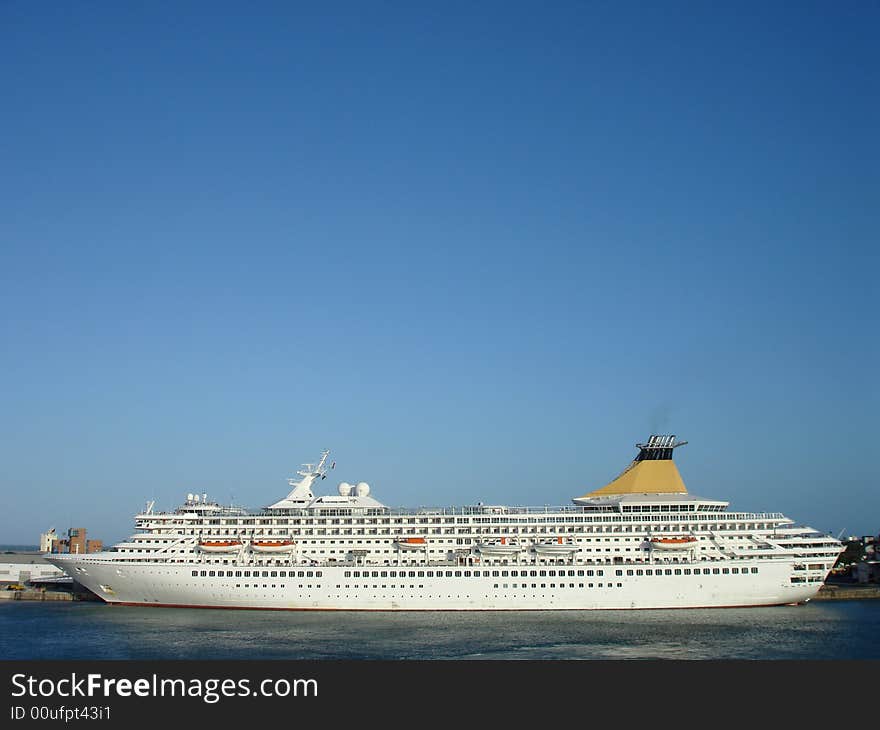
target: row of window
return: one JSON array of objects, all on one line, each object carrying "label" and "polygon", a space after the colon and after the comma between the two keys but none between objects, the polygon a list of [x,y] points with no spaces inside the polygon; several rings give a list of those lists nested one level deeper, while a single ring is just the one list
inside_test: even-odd
[{"label": "row of window", "polygon": [[408,571],[372,571],[366,570],[344,571],[344,577],[402,577],[497,577],[558,576],[582,576],[604,575],[604,570],[589,570],[493,570],[458,570],[434,571],[430,570]]},{"label": "row of window", "polygon": [[[373,577],[377,578],[454,577],[554,577],[581,577],[604,576],[604,570],[591,570],[447,570],[407,571],[381,570],[345,571],[343,577],[350,578]],[[735,574],[756,574],[760,571],[757,567],[745,568],[662,568],[629,569],[625,571],[627,576],[637,576]],[[192,577],[282,577],[322,577],[322,571],[250,570],[200,570],[192,570]],[[624,570],[620,569],[614,571],[616,576],[624,576]]]},{"label": "row of window", "polygon": [[[751,513],[722,513],[693,515],[683,506],[654,506],[650,508],[629,510],[624,508],[626,515],[582,516],[524,517],[511,515],[487,518],[456,518],[452,517],[438,518],[403,518],[341,519],[311,518],[301,519],[253,518],[225,519],[213,518],[204,520],[202,524],[221,525],[328,525],[348,524],[361,525],[398,525],[530,524],[586,523],[607,522],[628,522],[649,519],[670,519],[665,513],[684,512],[681,518],[685,519],[760,522],[779,519],[782,515],[766,515]],[[190,520],[173,519],[161,520],[151,520],[139,519],[134,523],[139,527],[177,525],[191,524]],[[641,518],[640,514],[651,513]],[[679,519],[677,515],[670,518]]]},{"label": "row of window", "polygon": [[240,570],[232,571],[200,570],[202,571],[192,570],[192,577],[283,577],[281,578],[290,577],[322,577],[322,571],[296,571],[292,570],[288,571],[282,570],[261,571],[257,570]]},{"label": "row of window", "polygon": [[[583,582],[576,585],[579,588],[593,588],[595,583],[589,583],[585,585]],[[517,584],[513,584],[509,587],[516,589],[519,587],[526,589],[529,588],[529,584],[524,583],[520,586]],[[496,589],[501,588],[506,589],[510,586],[508,584],[494,584],[494,588]],[[609,588],[614,588],[615,584],[609,582],[603,586]],[[555,583],[551,583],[548,587],[552,589],[558,587]],[[540,588],[545,589],[548,584],[541,583]],[[566,584],[560,583],[558,586],[560,588],[566,588]],[[623,587],[623,583],[616,583],[616,587],[619,588]],[[602,588],[604,583],[598,583],[595,587]],[[575,588],[575,583],[570,583],[567,587]],[[537,588],[538,584],[532,583],[531,588]]]},{"label": "row of window", "polygon": [[[645,575],[688,575],[731,574],[757,574],[760,570],[756,567],[748,568],[744,567],[740,569],[736,567],[730,568],[696,568],[692,569],[688,568],[662,569],[630,569],[626,570],[626,575],[630,576],[634,575],[638,576]],[[623,575],[623,570],[616,570],[615,573],[618,577]]]}]

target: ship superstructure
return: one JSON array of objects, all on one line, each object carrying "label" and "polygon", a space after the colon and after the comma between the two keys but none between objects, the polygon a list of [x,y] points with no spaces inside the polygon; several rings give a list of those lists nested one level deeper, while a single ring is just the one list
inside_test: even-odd
[{"label": "ship superstructure", "polygon": [[389,508],[372,497],[369,484],[340,482],[337,494],[316,496],[311,488],[327,476],[329,451],[323,452],[317,464],[304,464],[286,497],[259,511],[222,506],[203,495],[190,494],[175,512],[154,512],[152,503],[135,518],[136,535],[100,554],[45,556],[108,603],[177,606],[281,609],[430,610],[632,609],[771,605],[803,603],[815,595],[843,548],[840,542],[777,513],[729,512],[729,503],[689,494],[672,458],[675,449],[685,444],[668,435],[652,435],[626,470],[606,486],[573,499],[571,506],[535,508],[480,504],[455,508],[406,510]]}]

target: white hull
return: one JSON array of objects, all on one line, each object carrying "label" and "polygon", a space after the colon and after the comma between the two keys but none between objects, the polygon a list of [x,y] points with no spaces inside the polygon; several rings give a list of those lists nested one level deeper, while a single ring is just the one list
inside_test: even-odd
[{"label": "white hull", "polygon": [[[307,610],[432,610],[455,611],[478,610],[548,610],[645,609],[757,606],[803,603],[815,595],[822,583],[791,584],[791,561],[713,562],[709,568],[720,572],[702,575],[705,565],[692,567],[701,574],[665,575],[668,564],[654,568],[665,572],[660,575],[626,575],[636,566],[557,566],[557,576],[549,576],[550,569],[542,566],[545,576],[501,576],[497,565],[486,571],[460,567],[434,567],[443,577],[418,577],[419,570],[375,566],[353,567],[260,566],[260,577],[234,577],[236,571],[254,570],[253,566],[218,566],[201,563],[179,564],[131,563],[124,565],[94,556],[54,555],[46,559],[68,573],[108,603],[165,606]],[[721,570],[734,566],[739,570],[756,566],[759,574],[720,574]],[[192,576],[211,570],[224,576]],[[531,573],[535,565],[516,571]],[[262,577],[263,571],[280,575]],[[640,564],[640,571],[652,567]]]}]

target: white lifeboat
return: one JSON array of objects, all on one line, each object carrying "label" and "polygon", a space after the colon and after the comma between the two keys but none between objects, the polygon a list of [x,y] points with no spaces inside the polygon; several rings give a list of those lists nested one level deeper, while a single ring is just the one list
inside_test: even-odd
[{"label": "white lifeboat", "polygon": [[518,553],[524,548],[516,541],[503,537],[496,540],[492,540],[480,543],[476,546],[481,554],[490,555],[508,555]]},{"label": "white lifeboat", "polygon": [[568,554],[578,551],[577,546],[560,536],[553,540],[549,540],[536,543],[533,546],[534,551],[539,554],[547,554],[551,555]]}]

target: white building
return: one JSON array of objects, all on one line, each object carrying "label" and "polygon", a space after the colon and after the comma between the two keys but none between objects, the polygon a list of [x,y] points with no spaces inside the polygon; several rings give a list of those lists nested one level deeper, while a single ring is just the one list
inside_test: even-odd
[{"label": "white building", "polygon": [[41,555],[36,553],[5,553],[0,555],[0,583],[27,583],[34,580],[55,579],[64,577],[66,573],[45,561]]},{"label": "white building", "polygon": [[48,553],[52,551],[53,544],[58,538],[54,527],[45,533],[40,533],[40,553]]}]

